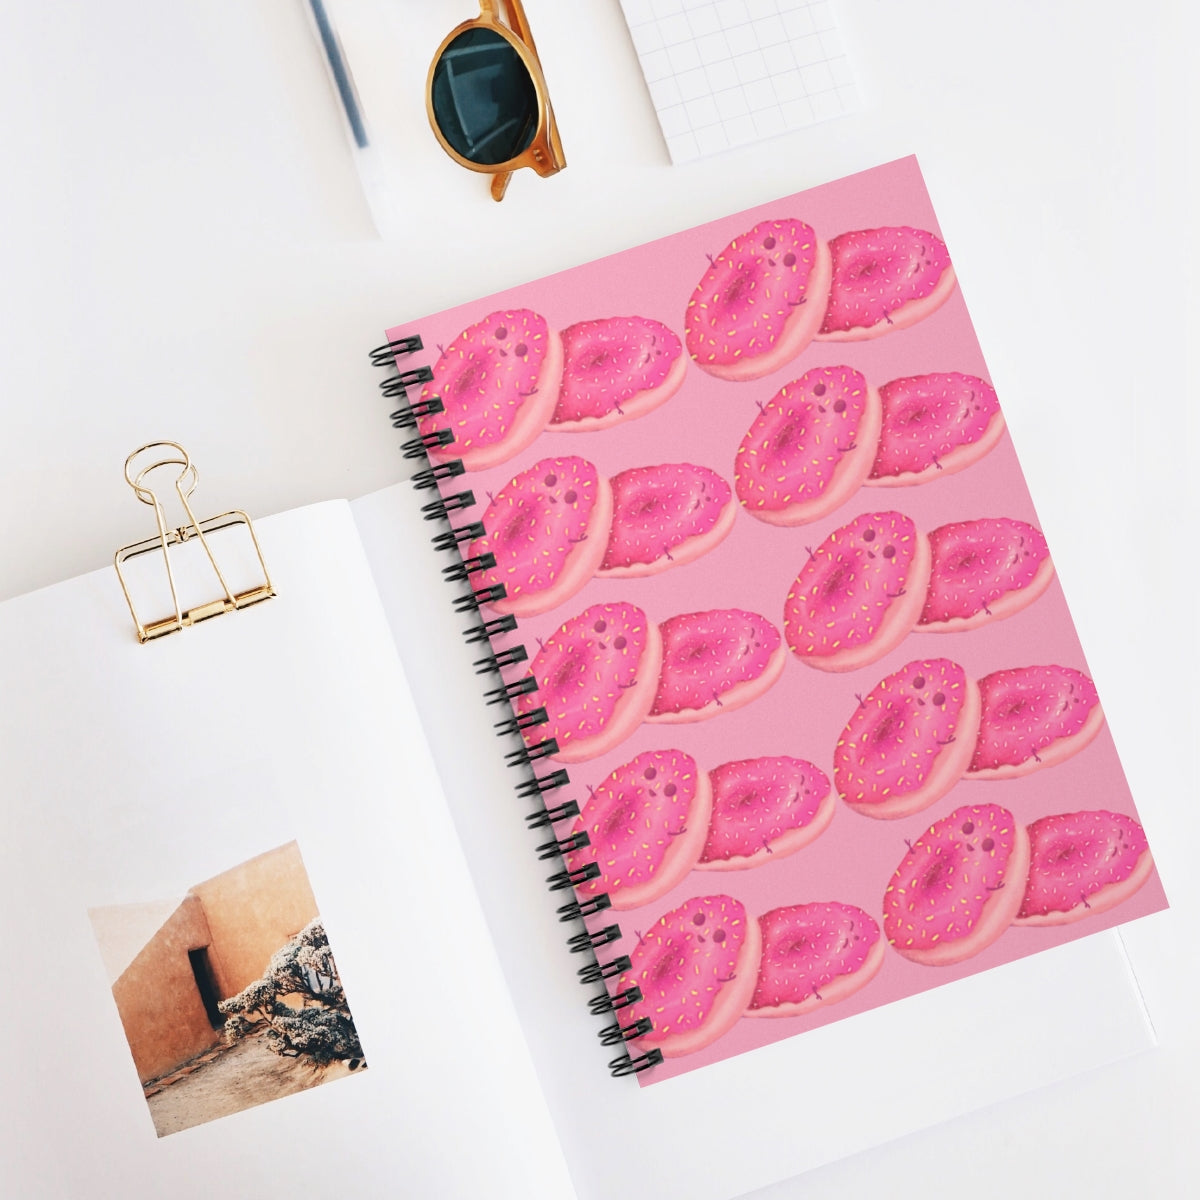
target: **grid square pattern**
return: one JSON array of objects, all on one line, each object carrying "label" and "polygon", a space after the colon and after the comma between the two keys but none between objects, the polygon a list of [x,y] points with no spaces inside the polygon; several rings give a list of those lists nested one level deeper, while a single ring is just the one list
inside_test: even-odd
[{"label": "grid square pattern", "polygon": [[789,131],[856,110],[860,103],[852,68],[845,53],[832,0],[620,0],[673,163],[679,163]]}]

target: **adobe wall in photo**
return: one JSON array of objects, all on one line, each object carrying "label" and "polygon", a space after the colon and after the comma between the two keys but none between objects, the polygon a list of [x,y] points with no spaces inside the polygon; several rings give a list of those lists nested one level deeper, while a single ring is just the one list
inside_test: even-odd
[{"label": "adobe wall in photo", "polygon": [[113,995],[142,1084],[166,1074],[222,1040],[223,1020],[216,1006],[262,976],[272,955],[319,915],[297,843],[293,842],[267,852],[192,887],[174,909],[163,903],[119,906],[92,912],[93,924],[110,961],[119,959],[123,944],[129,953],[137,942],[139,924],[154,930],[113,983]]},{"label": "adobe wall in photo", "polygon": [[191,888],[190,892],[201,900],[211,933],[211,951],[223,999],[235,994],[262,975],[271,956],[319,914],[297,843],[293,842],[256,857]]},{"label": "adobe wall in photo", "polygon": [[188,952],[210,945],[211,937],[200,898],[188,895],[114,983],[113,993],[139,1076],[143,1083],[162,1075],[213,1045],[220,1037],[207,1012],[194,975]]}]

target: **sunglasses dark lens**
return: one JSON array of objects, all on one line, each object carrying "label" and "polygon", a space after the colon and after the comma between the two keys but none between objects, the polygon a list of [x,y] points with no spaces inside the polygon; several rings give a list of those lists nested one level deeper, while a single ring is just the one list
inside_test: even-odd
[{"label": "sunglasses dark lens", "polygon": [[519,54],[507,40],[493,30],[477,27],[464,31],[447,46],[435,65],[432,83],[432,103],[435,120],[445,140],[461,157],[480,165],[495,165],[511,160],[523,152],[533,140],[538,122],[538,96],[533,82]]}]

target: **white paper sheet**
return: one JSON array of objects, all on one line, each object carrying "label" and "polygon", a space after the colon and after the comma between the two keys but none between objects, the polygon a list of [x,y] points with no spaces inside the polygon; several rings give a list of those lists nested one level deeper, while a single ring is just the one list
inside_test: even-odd
[{"label": "white paper sheet", "polygon": [[857,110],[860,104],[852,66],[844,48],[833,0],[620,0],[673,164],[680,164],[734,147],[788,132]]},{"label": "white paper sheet", "polygon": [[[114,573],[108,569],[0,606],[0,764],[0,907],[9,1014],[0,1030],[0,1194],[17,1198],[260,1196],[568,1197],[570,1185],[346,504],[340,502],[297,511],[256,524],[279,597],[144,646],[137,644]],[[369,1062],[368,1071],[162,1138],[155,1134],[88,917],[89,907],[162,899],[294,838],[298,841]]]},{"label": "white paper sheet", "polygon": [[644,1089],[630,1079],[609,1079],[596,1033],[603,1022],[587,1014],[586,997],[564,943],[572,929],[557,922],[542,878],[549,873],[532,852],[539,837],[526,831],[521,817],[533,804],[517,799],[493,731],[497,710],[485,708],[471,663],[481,655],[460,640],[469,619],[451,612],[452,585],[433,583],[447,556],[429,547],[436,525],[421,520],[409,486],[399,485],[352,504],[510,989],[581,1200],[605,1200],[630,1191],[659,1200],[725,1200],[909,1132],[1150,1047],[1154,1039],[1117,932],[1103,933]]}]

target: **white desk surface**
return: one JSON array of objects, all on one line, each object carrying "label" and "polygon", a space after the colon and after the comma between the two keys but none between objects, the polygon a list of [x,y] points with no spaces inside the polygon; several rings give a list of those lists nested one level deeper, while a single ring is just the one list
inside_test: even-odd
[{"label": "white desk surface", "polygon": [[150,531],[119,473],[127,451],[156,437],[182,440],[202,469],[199,513],[241,505],[256,514],[375,489],[401,478],[401,464],[366,355],[384,326],[899,156],[918,154],[1174,906],[1128,934],[1162,1045],[1156,1052],[942,1126],[765,1191],[771,1200],[942,1196],[1191,1197],[1200,1168],[1200,1030],[1194,1003],[1200,975],[1187,923],[1200,915],[1200,821],[1195,769],[1197,536],[1195,379],[1187,377],[1188,279],[1196,261],[1194,149],[1196,16],[1185,0],[1013,0],[1003,5],[941,0],[839,0],[843,29],[861,75],[862,113],[685,167],[670,167],[616,0],[527,0],[571,166],[551,182],[518,175],[503,206],[489,201],[484,180],[457,168],[437,150],[420,105],[433,27],[446,30],[472,13],[470,0],[389,0],[421,34],[398,44],[393,67],[411,104],[412,185],[404,198],[410,241],[376,240],[300,0],[211,0],[204,4],[46,0],[7,8],[0,54],[0,280],[0,599],[104,564],[116,546]]}]

